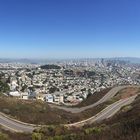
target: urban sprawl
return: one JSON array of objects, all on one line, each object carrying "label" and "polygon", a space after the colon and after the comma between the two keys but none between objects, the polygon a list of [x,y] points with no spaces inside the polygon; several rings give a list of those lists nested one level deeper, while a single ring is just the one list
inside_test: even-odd
[{"label": "urban sprawl", "polygon": [[140,64],[133,64],[129,62],[125,61],[115,60],[106,60],[102,59],[96,60],[88,60],[72,60],[52,63],[46,64],[48,65],[38,64],[13,63],[0,63],[0,77],[1,83],[4,82],[8,85],[9,90],[4,93],[6,96],[10,96],[16,98],[27,100],[43,100],[41,101],[57,104],[71,105],[75,105],[81,102],[91,95],[102,90],[115,86],[122,85],[140,85]]}]

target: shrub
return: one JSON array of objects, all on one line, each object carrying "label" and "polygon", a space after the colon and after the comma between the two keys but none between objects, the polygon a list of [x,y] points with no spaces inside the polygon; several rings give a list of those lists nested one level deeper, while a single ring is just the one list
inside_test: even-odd
[{"label": "shrub", "polygon": [[39,133],[33,133],[32,136],[32,140],[42,140],[43,134]]},{"label": "shrub", "polygon": [[101,132],[101,128],[95,127],[93,128],[87,128],[85,131],[86,136],[87,135],[95,133],[100,133]]},{"label": "shrub", "polygon": [[9,139],[7,135],[0,132],[0,140],[9,140]]}]

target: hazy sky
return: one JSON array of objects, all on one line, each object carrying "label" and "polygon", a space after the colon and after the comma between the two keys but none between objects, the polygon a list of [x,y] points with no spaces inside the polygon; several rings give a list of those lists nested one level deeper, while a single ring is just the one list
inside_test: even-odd
[{"label": "hazy sky", "polygon": [[65,58],[88,57],[106,57],[129,56],[140,57],[140,0],[0,0],[0,57],[17,58]]}]

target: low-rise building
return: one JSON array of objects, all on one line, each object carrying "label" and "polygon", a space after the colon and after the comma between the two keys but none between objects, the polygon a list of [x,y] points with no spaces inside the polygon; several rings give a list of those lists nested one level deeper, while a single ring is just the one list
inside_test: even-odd
[{"label": "low-rise building", "polygon": [[53,103],[54,102],[54,98],[53,95],[49,94],[46,94],[44,98],[46,102]]},{"label": "low-rise building", "polygon": [[13,97],[19,97],[20,99],[21,94],[17,91],[13,91],[9,92],[9,95]]}]

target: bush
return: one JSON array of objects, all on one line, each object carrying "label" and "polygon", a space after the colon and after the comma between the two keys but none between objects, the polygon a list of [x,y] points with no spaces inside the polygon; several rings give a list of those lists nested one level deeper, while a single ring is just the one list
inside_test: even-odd
[{"label": "bush", "polygon": [[9,139],[7,135],[0,132],[0,140],[9,140]]},{"label": "bush", "polygon": [[100,133],[101,132],[101,128],[93,127],[95,128],[89,128],[85,130],[85,134],[87,135],[95,133]]},{"label": "bush", "polygon": [[5,93],[10,91],[10,88],[8,84],[2,81],[0,81],[0,92],[4,92]]},{"label": "bush", "polygon": [[33,133],[32,136],[32,140],[42,140],[43,136],[43,134],[39,133]]},{"label": "bush", "polygon": [[10,114],[10,110],[5,108],[4,110],[3,108],[3,112],[6,114]]}]

